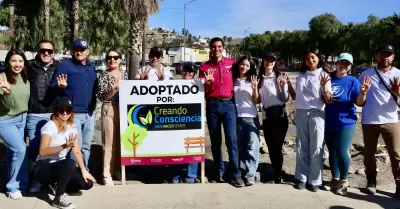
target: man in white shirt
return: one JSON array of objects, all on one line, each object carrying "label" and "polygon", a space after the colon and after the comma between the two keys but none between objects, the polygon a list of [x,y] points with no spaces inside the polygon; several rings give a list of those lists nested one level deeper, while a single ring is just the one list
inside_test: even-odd
[{"label": "man in white shirt", "polygon": [[139,69],[135,77],[135,79],[140,80],[149,80],[156,81],[165,80],[169,80],[173,78],[172,73],[167,69],[163,69],[165,68],[161,65],[163,58],[163,50],[158,47],[154,47],[150,49],[149,56],[150,65],[144,66]]},{"label": "man in white shirt", "polygon": [[376,162],[375,155],[377,147],[378,139],[381,134],[386,145],[391,161],[393,175],[396,183],[396,188],[395,197],[400,200],[400,128],[398,118],[398,107],[399,101],[397,101],[400,94],[399,82],[400,76],[400,70],[391,65],[395,57],[395,51],[393,46],[385,44],[377,47],[375,59],[378,65],[374,68],[371,68],[362,73],[358,80],[362,83],[367,75],[371,78],[372,84],[367,94],[365,104],[362,113],[362,126],[365,146],[364,153],[364,161],[368,183],[367,184],[366,192],[372,194],[376,194]]}]

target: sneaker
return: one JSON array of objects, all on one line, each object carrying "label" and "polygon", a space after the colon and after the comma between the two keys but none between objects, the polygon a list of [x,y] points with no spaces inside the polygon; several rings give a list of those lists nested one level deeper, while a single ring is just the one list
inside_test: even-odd
[{"label": "sneaker", "polygon": [[399,200],[400,200],[400,186],[397,186],[396,189],[396,193],[395,191],[394,197]]},{"label": "sneaker", "polygon": [[372,195],[376,194],[376,176],[374,175],[367,175],[367,187],[365,188],[365,192]]},{"label": "sneaker", "polygon": [[347,194],[348,182],[349,181],[342,181],[338,183],[340,184],[336,191],[336,194],[341,195],[342,195],[342,196]]},{"label": "sneaker", "polygon": [[40,182],[34,181],[31,186],[29,192],[32,193],[36,193],[40,192],[40,191],[42,184],[38,183]]},{"label": "sneaker", "polygon": [[339,188],[340,184],[339,186],[339,180],[337,179],[332,179],[330,183],[330,190],[331,192],[336,193],[338,188]]},{"label": "sneaker", "polygon": [[103,180],[104,185],[107,186],[114,186],[115,185],[111,177],[105,177]]},{"label": "sneaker", "polygon": [[247,186],[253,186],[255,183],[255,181],[253,180],[247,180],[245,184]]},{"label": "sneaker", "polygon": [[239,188],[240,187],[244,187],[245,185],[245,184],[241,177],[237,176],[239,177],[235,177],[231,180],[231,184],[234,186]]},{"label": "sneaker", "polygon": [[319,190],[319,185],[308,185],[308,190],[310,190],[312,192],[318,192]]},{"label": "sneaker", "polygon": [[282,177],[278,177],[274,179],[274,183],[277,184],[282,184],[283,182],[283,181]]},{"label": "sneaker", "polygon": [[76,206],[70,202],[69,196],[67,194],[63,194],[63,195],[55,197],[52,203],[52,206],[62,209],[72,209],[76,208]]},{"label": "sneaker", "polygon": [[294,187],[299,190],[301,190],[305,189],[306,183],[305,182],[297,181],[297,182]]},{"label": "sneaker", "polygon": [[15,191],[17,192],[8,193],[8,198],[15,200],[21,199],[22,198],[22,194],[21,191]]}]

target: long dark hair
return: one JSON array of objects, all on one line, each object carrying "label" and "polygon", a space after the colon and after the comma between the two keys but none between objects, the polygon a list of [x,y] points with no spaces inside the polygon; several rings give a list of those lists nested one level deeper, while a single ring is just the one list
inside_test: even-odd
[{"label": "long dark hair", "polygon": [[251,76],[256,75],[257,75],[256,69],[254,63],[251,58],[250,56],[243,56],[238,59],[238,60],[232,67],[232,74],[234,82],[238,77],[239,79],[239,73],[240,75],[239,69],[240,71],[240,65],[243,61],[248,60],[250,64],[250,68],[249,69],[246,73],[245,76],[247,81],[251,81]]},{"label": "long dark hair", "polygon": [[300,71],[302,73],[306,73],[309,68],[306,63],[306,61],[305,61],[308,54],[310,53],[314,54],[318,57],[319,61],[317,65],[317,68],[321,68],[325,71],[326,71],[325,69],[324,62],[322,60],[321,54],[319,50],[316,48],[309,50],[303,54],[303,58]]},{"label": "long dark hair", "polygon": [[[264,57],[260,66],[258,74],[258,78],[260,79],[258,84],[258,88],[259,90],[262,86],[263,82],[263,77],[265,74],[265,68],[264,63],[265,58]],[[275,73],[276,80],[277,79],[279,75],[278,64],[276,59],[275,64],[273,68],[273,72]]]},{"label": "long dark hair", "polygon": [[25,55],[23,51],[22,50],[18,48],[14,48],[9,51],[8,52],[5,59],[5,66],[6,72],[5,72],[7,79],[10,84],[16,84],[16,80],[13,72],[10,65],[10,61],[12,56],[14,55],[18,55],[22,57],[24,61],[24,67],[20,73],[24,83],[26,84],[27,82],[27,76],[25,68],[29,65]]}]

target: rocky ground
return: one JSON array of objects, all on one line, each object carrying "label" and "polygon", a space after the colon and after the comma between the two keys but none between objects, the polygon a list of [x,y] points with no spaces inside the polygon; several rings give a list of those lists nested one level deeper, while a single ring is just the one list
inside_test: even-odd
[{"label": "rocky ground", "polygon": [[[358,121],[355,135],[353,140],[353,144],[349,151],[352,159],[349,179],[350,187],[365,187],[365,174],[363,164],[363,156],[362,152],[363,148],[361,125]],[[140,181],[146,183],[166,183],[170,178],[168,166],[132,166],[127,168],[127,180]],[[92,151],[89,165],[91,171],[99,181],[101,178],[102,156],[100,124],[100,103],[96,112],[96,120],[95,135],[93,140]],[[383,146],[378,148],[377,154],[383,154],[384,156],[377,156],[378,174],[378,183],[381,187],[390,188],[394,188],[394,182],[391,170],[389,156],[385,156],[386,150]],[[284,165],[285,177],[288,182],[294,180],[295,160],[295,135],[293,126],[291,131],[287,135],[284,149],[285,153],[284,160]],[[7,173],[5,158],[6,150],[4,144],[0,143],[0,191],[4,189]],[[258,171],[260,171],[261,181],[265,181],[271,173],[272,170],[268,154],[262,154]],[[206,177],[208,175],[213,162],[211,152],[209,135],[206,126]],[[295,103],[291,100],[286,106],[290,123],[295,125]],[[331,176],[329,170],[329,161],[325,160],[326,168],[323,172],[323,177],[324,181],[330,181]],[[228,154],[225,146],[223,146],[223,154],[225,161],[228,161]],[[382,138],[378,144],[383,145]],[[263,137],[262,129],[261,131],[260,136]]]}]

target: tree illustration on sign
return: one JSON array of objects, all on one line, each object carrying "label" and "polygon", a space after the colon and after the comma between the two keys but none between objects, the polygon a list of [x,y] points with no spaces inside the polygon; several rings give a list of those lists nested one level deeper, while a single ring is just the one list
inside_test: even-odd
[{"label": "tree illustration on sign", "polygon": [[147,137],[148,133],[146,129],[139,126],[140,125],[134,124],[129,126],[128,126],[121,138],[122,138],[122,142],[125,150],[130,151],[132,150],[133,152],[134,157],[136,157],[136,152],[137,148],[141,145],[146,137]]},{"label": "tree illustration on sign", "polygon": [[146,116],[146,118],[143,117],[139,117],[140,120],[143,125],[147,125],[152,123],[152,114],[150,110],[149,111]]}]

